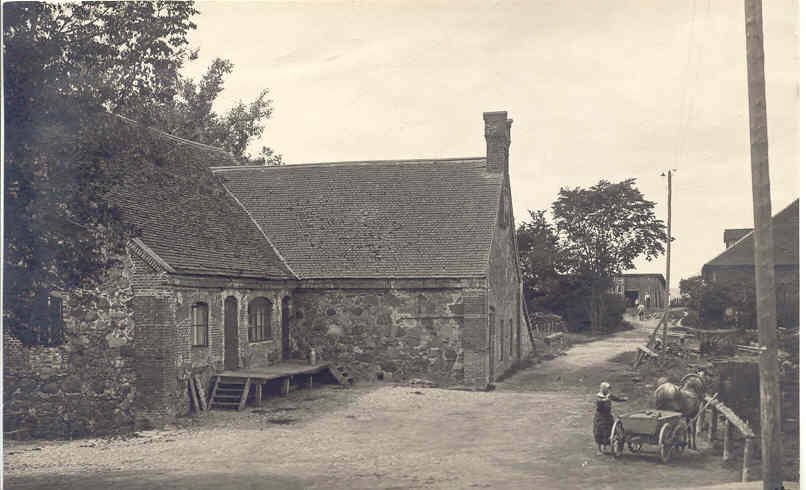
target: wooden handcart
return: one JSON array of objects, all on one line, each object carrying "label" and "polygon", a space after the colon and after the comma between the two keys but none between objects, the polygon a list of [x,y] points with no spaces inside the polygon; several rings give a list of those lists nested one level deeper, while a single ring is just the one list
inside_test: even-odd
[{"label": "wooden handcart", "polygon": [[622,456],[625,444],[632,453],[640,453],[644,445],[654,445],[658,447],[658,451],[662,462],[667,463],[672,457],[681,455],[686,446],[687,425],[681,413],[679,412],[652,409],[635,412],[619,416],[612,426],[610,441],[612,454],[617,457]]}]

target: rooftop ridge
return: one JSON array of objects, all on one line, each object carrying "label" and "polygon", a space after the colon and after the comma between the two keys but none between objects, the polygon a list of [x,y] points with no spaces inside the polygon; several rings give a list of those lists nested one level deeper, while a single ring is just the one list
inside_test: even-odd
[{"label": "rooftop ridge", "polygon": [[379,164],[410,164],[432,162],[485,162],[487,157],[481,156],[479,157],[463,157],[441,158],[400,159],[370,160],[341,161],[335,162],[316,162],[282,165],[246,165],[214,166],[209,168],[215,172],[251,169],[291,168],[294,167],[314,167],[345,166],[349,165],[356,166],[367,166]]}]

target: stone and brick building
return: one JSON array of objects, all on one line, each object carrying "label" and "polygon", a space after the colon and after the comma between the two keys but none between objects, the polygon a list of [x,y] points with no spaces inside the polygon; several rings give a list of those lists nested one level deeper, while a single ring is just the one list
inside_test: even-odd
[{"label": "stone and brick building", "polygon": [[286,359],[303,358],[314,348],[322,359],[344,364],[358,377],[382,375],[387,379],[426,378],[441,384],[484,388],[531,350],[517,260],[508,169],[511,121],[505,112],[484,113],[487,155],[477,158],[328,163],[279,166],[238,166],[224,151],[159,134],[185,156],[179,163],[165,159],[137,169],[109,194],[124,219],[140,231],[105,282],[96,290],[58,292],[62,341],[36,346],[24,345],[5,333],[5,427],[41,436],[66,436],[112,432],[169,420],[190,410],[186,381],[194,374],[205,381],[219,371],[266,366]]},{"label": "stone and brick building", "polygon": [[[799,198],[772,217],[773,228],[774,264],[776,291],[776,303],[779,326],[790,327],[798,325],[799,305]],[[739,281],[754,285],[755,275],[754,238],[752,229],[727,229],[724,233],[726,249],[702,266],[702,276],[706,281],[727,283],[733,281]]]}]

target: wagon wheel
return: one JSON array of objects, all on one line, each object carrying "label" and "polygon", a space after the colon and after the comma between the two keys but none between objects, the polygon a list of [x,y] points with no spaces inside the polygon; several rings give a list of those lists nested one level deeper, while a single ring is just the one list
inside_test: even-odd
[{"label": "wagon wheel", "polygon": [[668,463],[671,458],[671,456],[674,444],[673,439],[673,428],[667,421],[661,428],[658,438],[658,444],[660,456],[663,463]]},{"label": "wagon wheel", "polygon": [[681,421],[675,428],[672,434],[673,453],[675,457],[679,457],[683,453],[685,448],[687,444],[687,424]]},{"label": "wagon wheel", "polygon": [[621,420],[617,420],[613,425],[611,431],[610,439],[611,449],[612,454],[616,457],[620,457],[623,452],[625,441],[625,433],[622,422]]}]

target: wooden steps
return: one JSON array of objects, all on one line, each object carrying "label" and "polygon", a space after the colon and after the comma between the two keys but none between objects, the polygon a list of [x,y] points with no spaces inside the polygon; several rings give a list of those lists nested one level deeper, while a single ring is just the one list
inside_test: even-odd
[{"label": "wooden steps", "polygon": [[232,377],[216,376],[214,387],[210,400],[210,409],[231,409],[244,410],[247,399],[252,382],[251,378],[247,377],[242,378],[236,377]]},{"label": "wooden steps", "polygon": [[345,387],[353,386],[352,385],[354,381],[344,367],[340,366],[328,366],[330,373],[339,384]]}]

